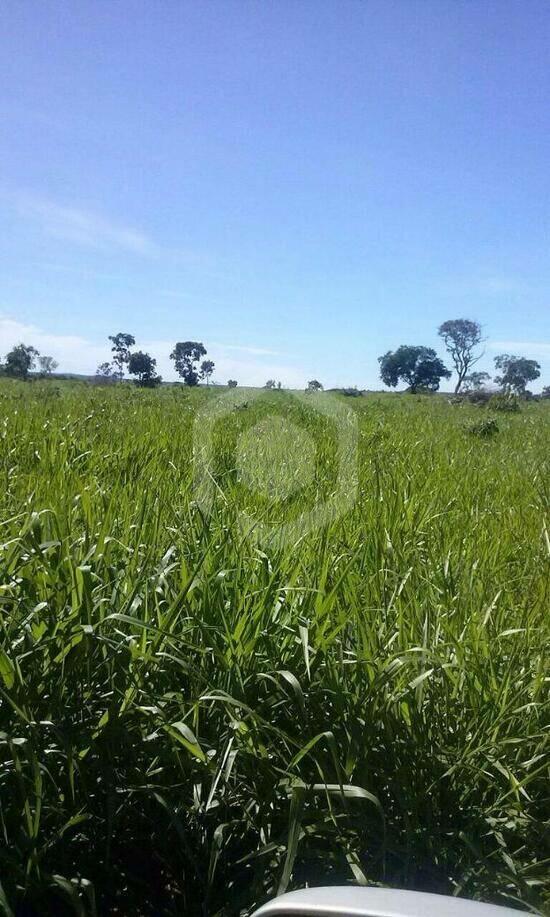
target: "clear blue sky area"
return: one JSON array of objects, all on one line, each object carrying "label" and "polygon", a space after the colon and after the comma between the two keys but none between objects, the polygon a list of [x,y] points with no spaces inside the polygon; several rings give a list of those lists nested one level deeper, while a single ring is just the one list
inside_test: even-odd
[{"label": "clear blue sky area", "polygon": [[314,375],[328,385],[379,386],[377,356],[403,342],[438,346],[437,325],[446,318],[472,317],[484,324],[487,352],[479,368],[491,369],[493,354],[507,350],[539,359],[550,385],[550,4],[545,0],[452,0],[342,0],[209,0],[205,2],[26,2],[7,0],[0,11],[0,351],[21,338],[58,357],[62,369],[90,371],[107,352],[106,335],[128,330],[154,353],[168,378],[168,349],[175,340],[202,339],[217,363],[215,378],[260,383],[273,374],[291,387]]}]

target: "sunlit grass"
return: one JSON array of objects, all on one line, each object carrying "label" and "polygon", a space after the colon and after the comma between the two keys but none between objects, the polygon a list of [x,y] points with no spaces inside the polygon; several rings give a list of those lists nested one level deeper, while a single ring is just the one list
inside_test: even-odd
[{"label": "sunlit grass", "polygon": [[206,516],[193,491],[193,421],[197,407],[216,392],[3,382],[0,388],[2,512],[0,518],[0,910],[15,912],[24,900],[37,913],[235,914],[248,911],[278,891],[305,883],[370,882],[451,893],[540,909],[549,896],[548,801],[548,614],[550,606],[550,404],[527,404],[518,415],[498,415],[499,432],[489,440],[472,436],[467,428],[488,409],[448,404],[445,399],[394,395],[347,399],[359,423],[359,490],[353,510],[295,543],[260,543],[242,527],[242,511],[262,519],[272,510],[254,489],[265,469],[243,478],[234,465],[239,446],[261,462],[261,450],[245,433],[274,412],[302,429],[317,451],[313,476],[296,469],[296,481],[272,512],[296,512],[334,489],[334,437],[324,420],[277,392],[226,418],[216,431],[216,499]]}]

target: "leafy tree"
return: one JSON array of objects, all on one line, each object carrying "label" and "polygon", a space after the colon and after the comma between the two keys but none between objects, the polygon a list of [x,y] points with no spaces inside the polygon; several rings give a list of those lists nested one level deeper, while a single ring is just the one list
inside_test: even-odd
[{"label": "leafy tree", "polygon": [[389,351],[384,355],[379,357],[381,378],[385,385],[395,388],[400,381],[405,382],[409,387],[410,392],[414,393],[417,389],[422,388],[432,391],[438,391],[441,378],[448,378],[452,375],[432,348],[421,346],[402,345],[394,352]]},{"label": "leafy tree", "polygon": [[207,352],[205,347],[201,342],[187,341],[187,342],[177,342],[169,358],[174,361],[176,370],[185,383],[190,386],[194,386],[198,384],[199,380],[199,373],[197,369],[197,365],[199,361]]},{"label": "leafy tree", "polygon": [[306,390],[307,393],[312,393],[319,392],[323,390],[323,386],[318,380],[314,379],[308,382]]},{"label": "leafy tree", "polygon": [[544,387],[541,394],[542,398],[549,398],[550,400],[550,385]]},{"label": "leafy tree", "polygon": [[6,356],[5,365],[5,373],[9,376],[25,379],[33,368],[39,355],[38,351],[32,346],[25,345],[21,343],[13,348]]},{"label": "leafy tree", "polygon": [[520,394],[524,393],[528,382],[533,381],[540,377],[540,365],[537,361],[513,355],[501,354],[494,358],[496,368],[501,371],[501,376],[495,376],[495,381],[502,387],[505,392]]},{"label": "leafy tree", "polygon": [[271,379],[268,379],[265,384],[264,387],[265,389],[272,390],[276,388],[276,384],[275,380]]},{"label": "leafy tree", "polygon": [[96,376],[112,379],[115,375],[112,364],[108,362],[103,362],[97,367],[96,372]]},{"label": "leafy tree", "polygon": [[475,349],[482,340],[482,332],[479,323],[466,319],[456,319],[444,322],[438,329],[438,333],[442,338],[453,362],[458,378],[455,390],[455,394],[459,392],[463,382],[470,368],[481,358],[482,354],[475,354]]},{"label": "leafy tree", "polygon": [[211,360],[204,360],[201,364],[200,371],[200,375],[202,379],[206,379],[207,386],[209,384],[209,380],[213,373],[215,367],[215,363]]},{"label": "leafy tree", "polygon": [[233,388],[237,387],[238,384],[237,380],[229,379],[227,384],[229,388]]},{"label": "leafy tree", "polygon": [[160,376],[156,374],[156,360],[147,353],[141,351],[137,351],[130,354],[128,365],[128,370],[131,375],[137,376],[136,382],[139,386],[146,387],[153,387],[157,385],[162,381]]},{"label": "leafy tree", "polygon": [[464,377],[463,382],[465,389],[469,392],[478,391],[484,388],[491,379],[491,377],[487,372],[481,371],[474,372]]},{"label": "leafy tree", "polygon": [[50,356],[44,355],[40,355],[38,358],[38,362],[40,367],[40,371],[42,375],[47,376],[51,375],[58,368],[58,364],[56,360]]},{"label": "leafy tree", "polygon": [[125,366],[129,363],[130,355],[130,347],[135,345],[135,339],[133,335],[126,333],[119,333],[113,336],[108,336],[113,345],[111,349],[113,354],[113,362],[117,368],[115,374],[119,379],[123,379]]}]

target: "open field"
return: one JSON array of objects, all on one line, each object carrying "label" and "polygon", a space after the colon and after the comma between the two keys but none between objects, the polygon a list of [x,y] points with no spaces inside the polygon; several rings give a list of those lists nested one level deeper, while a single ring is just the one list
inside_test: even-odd
[{"label": "open field", "polygon": [[[217,392],[169,388],[148,392],[126,385],[98,388],[78,383],[4,383],[0,387],[1,480],[0,703],[0,911],[14,912],[26,901],[25,913],[244,914],[278,890],[306,883],[371,882],[445,892],[542,910],[550,897],[548,747],[548,652],[550,592],[550,402],[526,403],[519,414],[498,414],[499,432],[488,439],[468,433],[468,425],[488,415],[488,408],[449,404],[445,398],[390,395],[339,400],[358,422],[358,489],[352,509],[299,539],[260,543],[239,524],[241,510],[272,522],[334,492],[336,437],[329,420],[285,393],[273,393],[221,418],[214,439],[216,492],[210,516],[193,500],[193,414]],[[245,432],[274,412],[300,429],[317,454],[312,476],[295,469],[297,489],[275,504],[251,489],[255,471],[262,481],[262,451]],[[245,481],[235,473],[234,456],[244,441],[256,465]]]}]

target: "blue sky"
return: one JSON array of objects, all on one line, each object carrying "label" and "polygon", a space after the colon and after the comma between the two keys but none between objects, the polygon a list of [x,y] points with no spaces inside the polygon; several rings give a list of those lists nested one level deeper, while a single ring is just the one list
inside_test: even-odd
[{"label": "blue sky", "polygon": [[0,353],[21,338],[58,358],[62,369],[90,371],[108,355],[107,334],[128,330],[158,358],[160,370],[170,378],[169,351],[174,340],[201,339],[217,363],[215,378],[259,385],[272,375],[293,387],[314,376],[325,383],[379,387],[377,356],[403,342],[438,346],[437,325],[448,317],[474,317],[483,324],[488,342],[480,368],[491,368],[493,354],[505,350],[537,358],[550,385],[550,5],[546,2],[411,0],[374,2],[349,0],[209,0],[205,2],[8,2],[2,5],[0,41]]}]

